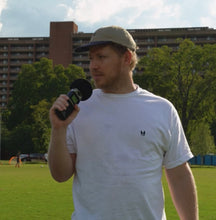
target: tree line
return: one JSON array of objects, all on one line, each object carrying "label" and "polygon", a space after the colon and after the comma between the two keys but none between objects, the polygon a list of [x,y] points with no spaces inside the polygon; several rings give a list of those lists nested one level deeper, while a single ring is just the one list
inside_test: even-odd
[{"label": "tree line", "polygon": [[11,97],[6,111],[3,112],[2,119],[2,156],[9,157],[18,153],[16,152],[27,153],[46,153],[48,148],[50,134],[49,109],[56,98],[61,94],[65,94],[69,91],[71,82],[79,78],[85,78],[85,74],[82,68],[72,64],[65,68],[61,65],[56,65],[54,68],[52,61],[46,58],[42,58],[40,61],[33,64],[23,64],[21,70],[14,85]]},{"label": "tree line", "polygon": [[[158,95],[166,98],[172,102],[176,108],[179,114],[188,140],[192,150],[195,155],[202,155],[210,153],[215,153],[216,133],[216,116],[215,114],[216,106],[216,45],[207,44],[202,46],[195,45],[192,41],[178,39],[178,47],[175,51],[167,46],[150,49],[147,54],[140,59],[136,69],[138,73],[134,73],[134,81],[143,88]],[[64,94],[68,92],[71,82],[78,78],[86,78],[85,74],[82,68],[72,64],[65,68],[61,65],[57,65],[53,67],[52,61],[43,57],[40,61],[33,64],[24,64],[22,67],[14,86],[7,110],[3,112],[2,119],[2,146],[3,154],[10,156],[15,154],[19,151],[23,153],[33,153],[31,152],[43,153],[47,152],[49,142],[50,134],[49,110],[53,102],[60,94]]]}]

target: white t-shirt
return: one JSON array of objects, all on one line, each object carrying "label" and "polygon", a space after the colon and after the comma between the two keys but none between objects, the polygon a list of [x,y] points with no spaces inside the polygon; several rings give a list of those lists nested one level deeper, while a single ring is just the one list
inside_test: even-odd
[{"label": "white t-shirt", "polygon": [[163,164],[166,168],[173,168],[187,161],[193,156],[190,150],[181,125],[177,112],[171,103],[165,99],[154,95],[145,90],[139,88],[135,91],[128,94],[107,94],[98,89],[94,90],[90,99],[80,103],[80,111],[77,117],[68,127],[67,140],[68,152],[77,154],[76,167],[76,173],[74,177],[73,188],[73,197],[75,210],[71,218],[75,220],[165,220],[164,201],[161,180]]}]

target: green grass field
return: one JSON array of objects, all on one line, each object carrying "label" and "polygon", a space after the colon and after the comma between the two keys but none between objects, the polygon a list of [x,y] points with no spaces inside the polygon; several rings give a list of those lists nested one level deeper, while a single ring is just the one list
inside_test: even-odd
[{"label": "green grass field", "polygon": [[[71,189],[72,185],[71,180],[64,183],[57,183],[51,178],[47,164],[24,164],[19,168],[15,168],[14,165],[9,165],[3,160],[0,164],[0,219],[5,220],[21,219],[60,220],[69,220],[73,209],[72,194]],[[200,167],[198,168],[192,168],[196,181],[198,190],[200,214],[200,220],[216,220],[216,167]],[[178,219],[175,209],[170,198],[166,182],[163,179],[166,202],[165,201],[167,217],[168,220],[174,220]]]}]

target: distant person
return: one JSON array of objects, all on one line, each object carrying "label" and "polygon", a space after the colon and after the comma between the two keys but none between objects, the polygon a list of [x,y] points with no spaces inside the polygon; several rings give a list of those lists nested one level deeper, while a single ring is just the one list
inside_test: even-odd
[{"label": "distant person", "polygon": [[164,198],[161,180],[163,167],[165,168],[166,176],[173,201],[181,220],[198,220],[197,196],[194,178],[187,162],[193,156],[188,145],[177,111],[170,102],[141,88],[133,82],[132,72],[136,65],[137,61],[136,51],[137,47],[131,35],[124,28],[113,26],[97,29],[89,43],[77,49],[77,51],[89,51],[91,75],[97,88],[89,99],[80,103],[65,121],[60,120],[56,115],[55,110],[61,111],[66,109],[68,104],[66,95],[60,95],[54,103],[50,110],[50,118],[52,129],[48,158],[49,168],[54,179],[60,182],[67,181],[73,174],[73,198],[75,211],[72,215],[72,220],[165,220]]},{"label": "distant person", "polygon": [[16,157],[16,163],[15,167],[18,167],[19,169],[20,165],[20,153],[18,153]]}]

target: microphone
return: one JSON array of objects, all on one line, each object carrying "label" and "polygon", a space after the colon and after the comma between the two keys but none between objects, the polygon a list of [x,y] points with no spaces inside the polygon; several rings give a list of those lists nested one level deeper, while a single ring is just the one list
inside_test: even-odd
[{"label": "microphone", "polygon": [[74,109],[74,105],[79,103],[80,101],[84,101],[88,99],[91,96],[92,92],[92,87],[88,80],[82,79],[78,79],[74,81],[73,81],[70,87],[71,90],[69,91],[67,95],[69,98],[68,102],[69,104],[69,105],[66,110],[60,111],[56,109],[55,112],[59,119],[64,120],[66,120],[71,113],[72,113]]}]

